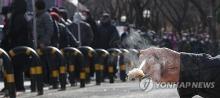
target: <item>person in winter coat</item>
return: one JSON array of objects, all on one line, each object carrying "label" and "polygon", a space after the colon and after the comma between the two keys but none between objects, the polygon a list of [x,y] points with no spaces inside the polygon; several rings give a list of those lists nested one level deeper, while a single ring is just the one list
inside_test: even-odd
[{"label": "person in winter coat", "polygon": [[39,48],[45,48],[43,47],[47,46],[51,44],[51,38],[53,34],[54,30],[53,23],[53,21],[51,17],[48,12],[47,13],[45,9],[46,7],[44,0],[37,0],[35,4],[37,14],[36,12],[37,31],[37,41]]},{"label": "person in winter coat", "polygon": [[124,32],[122,34],[120,40],[121,38],[121,48],[129,49],[130,47],[128,46],[130,46],[128,42],[128,40],[131,40],[129,39],[130,35],[130,31],[128,26],[125,26],[124,28]]},{"label": "person in winter coat", "polygon": [[78,45],[77,39],[76,38],[69,30],[64,23],[63,25],[62,22],[61,18],[58,13],[54,12],[51,12],[50,14],[52,17],[54,24],[54,31],[55,31],[52,37],[52,46],[53,46],[57,47],[61,49],[67,47],[77,47]]},{"label": "person in winter coat", "polygon": [[165,36],[164,34],[160,44],[160,47],[165,47],[171,49],[172,49],[172,44],[168,37],[169,37],[168,34],[165,34]]},{"label": "person in winter coat", "polygon": [[[18,46],[32,46],[32,39],[31,34],[32,36],[31,29],[31,28],[28,21],[27,20],[25,16],[26,10],[27,5],[25,0],[14,0],[12,4],[12,15],[10,19],[9,20],[9,32],[8,30],[9,35],[8,36],[10,49],[14,48]],[[18,55],[12,58],[12,64],[14,65],[14,69],[16,88],[17,91],[23,91],[25,90],[24,86],[23,73],[25,71],[30,67],[28,67],[30,60],[29,62],[29,57],[28,57],[24,55]]]},{"label": "person in winter coat", "polygon": [[10,45],[9,47],[10,42],[9,44],[9,38],[8,40],[9,36],[8,34],[9,26],[9,19],[11,16],[11,7],[7,6],[6,8],[6,6],[2,8],[1,16],[2,14],[4,17],[4,23],[3,24],[4,26],[2,30],[3,32],[2,36],[3,34],[2,38],[1,47],[2,48],[6,51],[9,51]]},{"label": "person in winter coat", "polygon": [[79,35],[78,28],[78,22],[80,25],[80,29],[81,39],[80,37],[81,46],[91,46],[94,40],[94,34],[93,34],[91,26],[87,23],[82,20],[84,16],[80,13],[75,13],[73,23],[68,26],[69,29],[72,34],[73,32],[73,34],[77,39],[79,42],[78,33]]},{"label": "person in winter coat", "polygon": [[[86,10],[84,11],[82,11],[82,13],[85,17],[85,20],[84,21],[90,25],[95,36],[97,32],[97,25],[90,12],[91,11]],[[99,39],[96,37],[94,37],[94,41],[92,46],[95,47],[95,42]]]},{"label": "person in winter coat", "polygon": [[190,42],[187,37],[183,36],[181,40],[179,42],[179,49],[177,49],[181,52],[190,52],[191,51],[191,47]]},{"label": "person in winter coat", "polygon": [[72,22],[68,17],[68,13],[66,9],[62,8],[60,8],[59,11],[59,13],[58,13],[61,18],[61,23],[62,23],[67,26],[68,24],[69,26]]},{"label": "person in winter coat", "polygon": [[101,18],[101,23],[98,27],[98,31],[95,36],[95,39],[97,39],[95,43],[95,47],[98,48],[108,49],[111,48],[118,48],[120,44],[120,37],[118,32],[115,26],[111,24],[111,18],[109,14],[108,13],[104,13]]}]

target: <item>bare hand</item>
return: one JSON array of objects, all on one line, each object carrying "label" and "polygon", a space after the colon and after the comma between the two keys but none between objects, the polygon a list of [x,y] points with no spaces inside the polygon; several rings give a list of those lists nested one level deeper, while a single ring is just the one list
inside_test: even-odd
[{"label": "bare hand", "polygon": [[159,48],[153,47],[141,51],[140,59],[142,60],[146,60],[146,62],[142,69],[145,75],[150,76],[154,81],[159,82],[177,82],[179,81],[180,63],[180,53],[166,48]]}]

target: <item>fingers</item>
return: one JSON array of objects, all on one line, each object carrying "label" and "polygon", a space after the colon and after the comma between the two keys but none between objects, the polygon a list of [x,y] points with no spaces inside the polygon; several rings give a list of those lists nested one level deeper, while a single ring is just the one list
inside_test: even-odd
[{"label": "fingers", "polygon": [[161,71],[162,65],[160,63],[161,57],[160,59],[161,51],[163,49],[159,48],[154,47],[150,48],[143,50],[140,51],[140,57],[139,57],[141,61],[146,60],[147,60],[143,68],[144,73],[148,76],[150,75],[150,77],[151,77],[153,81],[157,82],[160,81],[161,77],[162,69]]},{"label": "fingers", "polygon": [[158,71],[158,67],[161,67],[156,65],[160,65],[161,64],[154,60],[156,59],[153,58],[148,58],[150,59],[146,59],[142,61],[140,67],[138,68],[144,70],[144,73],[147,74],[151,74],[151,72],[157,69]]},{"label": "fingers", "polygon": [[129,79],[139,79],[144,77],[144,74],[142,70],[138,69],[134,69],[130,71],[129,71],[128,75]]},{"label": "fingers", "polygon": [[162,74],[160,73],[162,73],[161,69],[161,65],[157,63],[157,64],[152,65],[148,66],[150,65],[146,65],[144,70],[142,71],[144,72],[146,76],[150,77],[153,81],[158,82],[161,80]]},{"label": "fingers", "polygon": [[151,75],[152,79],[153,80],[156,82],[162,81],[161,80],[161,65],[159,64],[155,64],[152,70],[153,70],[152,73],[152,77]]}]

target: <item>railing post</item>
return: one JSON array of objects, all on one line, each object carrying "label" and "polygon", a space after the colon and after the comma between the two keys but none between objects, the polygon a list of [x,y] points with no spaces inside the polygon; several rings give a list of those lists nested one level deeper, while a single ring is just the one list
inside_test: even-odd
[{"label": "railing post", "polygon": [[119,63],[120,55],[121,51],[119,49],[113,48],[111,49],[108,50],[108,51],[110,55],[109,54],[108,63],[108,71],[109,75],[110,83],[114,83],[115,74],[117,71],[117,66],[119,66],[120,62]]},{"label": "railing post", "polygon": [[3,60],[3,66],[0,67],[3,67],[3,71],[2,69],[4,76],[4,83],[5,87],[8,91],[8,94],[10,98],[16,98],[16,90],[15,85],[14,72],[14,68],[12,64],[11,65],[11,60],[8,54],[2,49],[0,49],[0,58],[4,59]]},{"label": "railing post", "polygon": [[107,56],[109,55],[107,51],[103,49],[96,49],[95,63],[95,67],[96,81],[96,85],[100,85],[103,80],[104,82],[104,73],[103,75],[106,64]]},{"label": "railing post", "polygon": [[31,91],[33,92],[37,91],[36,90],[37,87],[38,95],[42,95],[43,93],[43,86],[42,75],[43,77],[42,65],[40,65],[40,60],[38,55],[36,51],[29,47],[22,46],[18,47],[17,47],[9,51],[11,58],[16,57],[14,56],[24,54],[31,57],[32,59],[32,63],[30,67],[31,81]]},{"label": "railing post", "polygon": [[54,89],[58,88],[58,79],[59,77],[59,81],[61,86],[61,90],[65,90],[66,88],[66,65],[63,54],[62,53],[60,50],[54,47],[49,46],[41,50],[38,50],[38,52],[41,56],[44,55],[49,55],[52,60],[53,61],[48,61],[50,62],[55,65],[49,65],[50,69],[51,69],[50,72],[51,76],[50,74],[52,81],[52,85]]},{"label": "railing post", "polygon": [[86,76],[86,82],[89,83],[90,83],[91,79],[91,76],[95,75],[94,74],[94,62],[95,50],[90,47],[86,46],[83,46],[78,49],[82,52],[82,53],[84,56],[84,61]]},{"label": "railing post", "polygon": [[83,74],[83,72],[81,72],[84,65],[83,64],[83,55],[78,49],[70,47],[68,47],[63,49],[62,50],[62,51],[66,60],[68,72],[69,73],[69,77],[68,78],[71,85],[72,86],[76,86],[77,82],[77,79],[80,79],[81,82],[80,82],[81,87],[84,87],[85,86],[84,77],[85,76],[80,77],[79,74],[80,72],[82,76]]},{"label": "railing post", "polygon": [[126,80],[126,71],[128,63],[128,59],[127,58],[129,57],[127,57],[129,53],[129,51],[125,49],[121,49],[121,53],[120,62],[120,77],[121,81],[125,82]]}]

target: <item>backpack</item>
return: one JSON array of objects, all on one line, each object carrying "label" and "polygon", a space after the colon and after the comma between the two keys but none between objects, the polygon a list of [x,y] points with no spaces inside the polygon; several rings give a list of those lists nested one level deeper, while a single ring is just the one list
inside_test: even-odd
[{"label": "backpack", "polygon": [[59,45],[59,41],[60,31],[58,25],[59,24],[55,21],[53,21],[53,26],[54,30],[53,34],[51,38],[51,46],[57,47],[58,49]]},{"label": "backpack", "polygon": [[79,44],[76,38],[75,37],[65,25],[61,23],[59,23],[55,21],[53,22],[54,24],[54,31],[53,35],[51,39],[51,46],[57,47],[58,48],[73,47],[78,47]]},{"label": "backpack", "polygon": [[60,25],[58,25],[61,31],[60,32],[60,38],[59,45],[60,43],[60,48],[71,47],[78,47],[79,45],[79,43],[76,38],[70,31],[66,26],[60,23],[58,24]]}]

